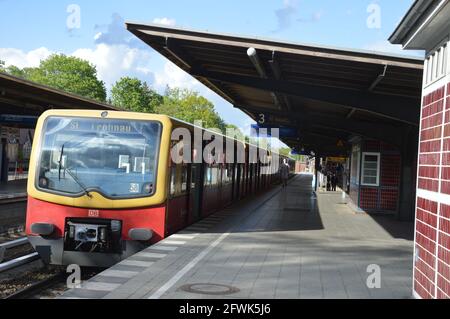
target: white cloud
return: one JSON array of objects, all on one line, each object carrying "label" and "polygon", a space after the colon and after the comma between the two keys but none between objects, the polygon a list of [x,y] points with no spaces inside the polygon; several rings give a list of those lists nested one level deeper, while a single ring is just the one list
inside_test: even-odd
[{"label": "white cloud", "polygon": [[102,32],[99,32],[95,34],[94,39],[95,40],[97,40],[101,38],[102,34]]},{"label": "white cloud", "polygon": [[50,50],[44,47],[42,47],[30,51],[26,53],[19,49],[11,48],[0,48],[0,60],[5,61],[6,66],[14,65],[20,68],[29,67],[37,67],[41,60],[45,59],[53,53]]},{"label": "white cloud", "polygon": [[122,76],[135,76],[150,83],[150,85],[153,81],[153,75],[150,70],[149,63],[151,59],[151,55],[149,52],[135,48],[131,48],[123,44],[117,45],[110,45],[103,43],[96,45],[95,49],[86,48],[82,48],[75,51],[72,55],[87,60],[96,66],[99,78],[105,82],[107,89],[110,89],[111,85]]},{"label": "white cloud", "polygon": [[237,125],[245,134],[250,134],[250,125],[256,123],[244,113],[231,105],[221,97],[190,75],[171,62],[159,57],[155,59],[158,64],[164,66],[160,69],[155,70],[155,77],[154,88],[162,94],[167,86],[185,88],[196,91],[214,104],[216,110],[225,121]]},{"label": "white cloud", "polygon": [[166,61],[162,70],[155,73],[155,80],[154,84],[156,88],[160,91],[164,90],[167,85],[171,87],[177,87],[191,89],[197,88],[197,91],[200,87],[200,82],[195,79],[181,69],[176,65],[169,61]]},{"label": "white cloud", "polygon": [[[77,57],[88,61],[96,66],[99,79],[104,81],[108,91],[116,80],[123,76],[134,76],[146,81],[150,84],[154,82],[154,77],[150,67],[151,53],[137,48],[131,48],[124,44],[116,45],[110,45],[102,43],[96,45],[95,48],[81,48],[68,55]],[[40,61],[45,59],[53,53],[57,53],[43,47],[26,52],[19,49],[11,48],[0,48],[0,60],[5,61],[6,66],[14,65],[20,68],[29,67],[35,67],[39,66]],[[181,79],[175,83],[180,83]]]},{"label": "white cloud", "polygon": [[[92,48],[81,48],[68,55],[79,57],[86,60],[96,66],[99,79],[105,82],[108,93],[110,92],[111,85],[121,77],[126,76],[136,77],[146,82],[162,94],[167,86],[185,88],[197,91],[208,100],[212,101],[219,113],[226,122],[235,124],[249,135],[250,124],[255,123],[243,113],[233,107],[219,96],[171,62],[150,51],[126,44],[116,44],[98,43]],[[7,65],[15,65],[21,68],[26,67],[34,67],[38,66],[40,61],[55,52],[44,47],[26,52],[19,49],[9,48],[0,48],[0,60],[4,60]]]},{"label": "white cloud", "polygon": [[157,18],[153,19],[153,23],[169,26],[174,26],[176,24],[176,20],[174,19],[166,18],[168,17],[164,17],[162,18]]},{"label": "white cloud", "polygon": [[298,6],[298,1],[296,0],[284,0],[283,3],[283,7],[274,11],[277,19],[277,29],[272,32],[277,32],[282,31],[290,27],[293,21],[294,16],[297,12]]}]

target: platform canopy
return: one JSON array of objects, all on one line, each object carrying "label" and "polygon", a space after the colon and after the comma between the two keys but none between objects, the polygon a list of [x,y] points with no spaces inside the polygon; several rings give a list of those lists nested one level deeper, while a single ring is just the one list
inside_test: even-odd
[{"label": "platform canopy", "polygon": [[7,115],[8,118],[12,119],[11,123],[14,123],[14,116],[20,116],[26,120],[28,116],[33,117],[39,116],[44,111],[50,109],[80,109],[119,110],[116,107],[97,101],[74,94],[69,93],[43,85],[16,77],[4,73],[0,73],[0,113],[3,117]]},{"label": "platform canopy", "polygon": [[158,52],[190,74],[233,105],[264,125],[285,127],[298,133],[285,135],[281,139],[291,147],[326,155],[341,155],[348,152],[348,141],[354,136],[373,138],[400,146],[408,131],[418,130],[423,63],[422,59],[360,51],[282,42],[263,39],[196,31],[157,25],[126,23],[127,29]]}]

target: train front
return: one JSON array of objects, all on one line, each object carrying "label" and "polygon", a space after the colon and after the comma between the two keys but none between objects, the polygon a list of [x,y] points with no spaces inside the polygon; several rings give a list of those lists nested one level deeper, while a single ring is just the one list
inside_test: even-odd
[{"label": "train front", "polygon": [[164,116],[124,112],[104,111],[52,110],[44,113],[40,118],[36,128],[31,157],[28,184],[28,198],[26,230],[30,242],[46,263],[63,265],[76,264],[83,266],[109,266],[137,252],[150,243],[162,239],[165,234],[166,167],[168,162],[171,122]]}]

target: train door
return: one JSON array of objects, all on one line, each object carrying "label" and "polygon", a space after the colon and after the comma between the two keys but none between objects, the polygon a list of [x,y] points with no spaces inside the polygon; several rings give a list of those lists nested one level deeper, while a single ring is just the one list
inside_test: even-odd
[{"label": "train door", "polygon": [[224,178],[223,180],[225,170],[225,166],[223,163],[219,163],[221,164],[218,164],[218,173],[216,191],[216,202],[217,206],[216,206],[215,210],[217,210],[221,207],[223,207],[223,203],[226,197],[224,193],[225,186],[224,183]]},{"label": "train door", "polygon": [[260,191],[262,187],[260,186],[262,186],[261,173],[261,165],[259,161],[258,160],[257,167],[257,189],[258,193]]},{"label": "train door", "polygon": [[232,179],[233,187],[233,193],[232,200],[234,201],[238,199],[239,197],[239,185],[240,179],[239,181],[240,165],[236,163],[232,165],[233,169],[233,181]]},{"label": "train door", "polygon": [[189,221],[189,190],[188,186],[189,172],[189,165],[182,163],[177,164],[172,161],[169,170],[170,174],[169,195],[167,203],[166,224],[166,232],[170,234],[185,227]]},{"label": "train door", "polygon": [[191,217],[191,222],[199,220],[201,216],[202,201],[203,191],[203,182],[204,178],[203,173],[204,169],[203,167],[203,163],[194,163],[191,165],[190,184],[190,208],[192,219]]},{"label": "train door", "polygon": [[252,163],[250,164],[249,165],[249,194],[253,194],[254,192],[254,164]]},{"label": "train door", "polygon": [[202,215],[202,204],[204,193],[204,175],[205,165],[203,159],[203,145],[196,147],[193,138],[192,139],[191,143],[192,147],[192,162],[190,172],[190,192],[189,209],[191,217],[190,222],[192,223],[200,219]]},{"label": "train door", "polygon": [[243,196],[244,190],[245,185],[244,187],[244,166],[245,164],[241,163],[243,164],[238,164],[238,174],[239,190],[238,197],[240,200]]}]

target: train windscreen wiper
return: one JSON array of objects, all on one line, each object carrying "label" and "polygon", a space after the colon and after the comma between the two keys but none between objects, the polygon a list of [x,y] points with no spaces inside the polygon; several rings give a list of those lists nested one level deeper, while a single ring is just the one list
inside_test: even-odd
[{"label": "train windscreen wiper", "polygon": [[87,197],[92,198],[92,196],[88,190],[87,189],[85,185],[74,175],[70,168],[65,168],[65,170],[80,187],[84,192]]},{"label": "train windscreen wiper", "polygon": [[58,179],[60,182],[61,178],[62,161],[63,156],[65,143],[64,142],[60,150],[60,156],[58,164]]}]

